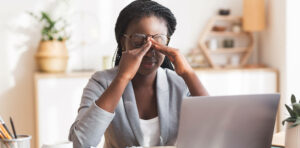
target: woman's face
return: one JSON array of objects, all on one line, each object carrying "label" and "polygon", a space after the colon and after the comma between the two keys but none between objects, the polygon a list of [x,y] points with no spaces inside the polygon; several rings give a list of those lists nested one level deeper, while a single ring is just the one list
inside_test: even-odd
[{"label": "woman's face", "polygon": [[[147,16],[140,19],[135,21],[136,20],[133,21],[129,24],[126,32],[127,38],[123,37],[122,40],[122,46],[124,50],[130,50],[138,48],[133,43],[132,37],[131,39],[127,36],[146,35],[157,35],[161,35],[165,37],[167,34],[167,29],[166,22],[162,19],[155,16]],[[158,52],[151,47],[151,49],[147,52],[143,58],[143,59],[137,73],[143,75],[147,75],[152,73],[156,71],[160,66],[163,62],[165,56],[162,53]]]}]

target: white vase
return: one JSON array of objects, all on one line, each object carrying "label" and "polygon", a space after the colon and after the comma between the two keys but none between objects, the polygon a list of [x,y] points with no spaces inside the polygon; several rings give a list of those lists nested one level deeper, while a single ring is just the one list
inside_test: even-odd
[{"label": "white vase", "polygon": [[285,148],[300,148],[300,125],[299,125],[295,127],[291,128],[289,127],[293,124],[292,123],[288,123],[288,124],[286,128],[285,146]]}]

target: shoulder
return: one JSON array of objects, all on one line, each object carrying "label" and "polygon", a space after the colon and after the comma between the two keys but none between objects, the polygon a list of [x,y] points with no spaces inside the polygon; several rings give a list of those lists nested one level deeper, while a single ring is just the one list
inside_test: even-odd
[{"label": "shoulder", "polygon": [[93,74],[89,80],[88,84],[87,84],[86,88],[95,88],[99,89],[99,87],[105,88],[108,87],[108,86],[114,78],[116,76],[118,68],[116,67],[114,67],[114,68],[101,71],[98,71]]},{"label": "shoulder", "polygon": [[117,72],[117,67],[110,69],[96,72],[92,75],[85,87],[84,90],[83,96],[85,96],[88,98],[93,98],[95,99],[99,97],[102,92],[106,89],[114,78]]},{"label": "shoulder", "polygon": [[116,67],[113,68],[101,71],[98,71],[93,74],[91,78],[92,79],[96,81],[112,81],[116,75],[118,70],[118,68]]}]

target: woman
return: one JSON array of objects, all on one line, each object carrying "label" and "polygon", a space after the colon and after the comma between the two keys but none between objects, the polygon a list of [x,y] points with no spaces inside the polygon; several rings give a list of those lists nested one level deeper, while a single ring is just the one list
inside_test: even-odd
[{"label": "woman", "polygon": [[[177,49],[167,46],[171,35],[175,32],[176,19],[169,9],[157,3],[150,0],[137,0],[128,5],[121,11],[116,23],[115,30],[116,39],[118,44],[118,49],[115,63],[116,67],[112,69],[95,73],[92,77],[84,90],[81,103],[76,121],[71,127],[69,138],[74,143],[74,147],[85,147],[96,146],[104,134],[105,137],[105,148],[121,148],[133,146],[143,146],[174,145],[177,137],[180,107],[182,98],[188,95],[197,96],[209,95],[208,94],[193,70],[187,62],[184,57]],[[172,61],[175,71],[173,70]]]}]

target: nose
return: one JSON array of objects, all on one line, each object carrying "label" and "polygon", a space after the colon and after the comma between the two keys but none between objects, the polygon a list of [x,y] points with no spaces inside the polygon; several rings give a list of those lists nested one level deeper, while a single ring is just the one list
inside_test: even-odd
[{"label": "nose", "polygon": [[151,46],[151,48],[145,55],[145,56],[150,57],[154,57],[156,53],[154,52],[156,52]]}]

